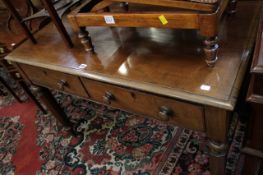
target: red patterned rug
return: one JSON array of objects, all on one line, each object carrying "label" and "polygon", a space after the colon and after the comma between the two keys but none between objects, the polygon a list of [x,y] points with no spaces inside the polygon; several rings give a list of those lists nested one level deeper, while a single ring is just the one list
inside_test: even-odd
[{"label": "red patterned rug", "polygon": [[[17,147],[12,153],[12,158],[8,157],[2,160],[12,160],[8,167],[11,167],[0,170],[7,172],[1,174],[38,175],[74,175],[78,174],[91,175],[181,175],[210,175],[209,168],[209,157],[205,151],[206,139],[205,134],[173,126],[166,125],[152,119],[149,119],[94,103],[90,102],[68,95],[59,93],[55,93],[56,98],[75,125],[76,130],[81,133],[79,137],[74,137],[69,134],[67,128],[57,125],[53,116],[48,115],[44,115],[40,113],[36,116],[36,108],[32,102],[22,104],[16,103],[0,108],[0,116],[12,116],[21,115],[20,120],[24,128],[21,134],[21,141],[17,144],[13,144],[13,151]],[[239,121],[237,116],[234,116],[229,136],[229,143],[231,143],[231,148],[227,160],[227,174],[237,174],[237,166],[241,144],[244,137],[245,124]],[[2,154],[9,155],[4,146],[1,146]],[[5,143],[8,143],[16,137],[10,137]]]},{"label": "red patterned rug", "polygon": [[[35,175],[37,170],[39,169],[42,163],[39,157],[40,147],[36,143],[37,134],[36,130],[37,130],[35,123],[36,119],[36,113],[37,109],[33,102],[27,102],[23,103],[13,102],[11,105],[0,108],[0,119],[4,116],[20,116],[19,123],[23,124],[23,128],[21,131],[21,137],[19,141],[16,146],[16,150],[12,157],[12,160],[11,160],[14,173],[8,174],[3,173],[3,175]],[[12,137],[9,137],[5,143],[11,143]]]},{"label": "red patterned rug", "polygon": [[[154,120],[141,117],[125,112],[100,105],[57,92],[55,95],[59,103],[61,104],[71,120],[76,125],[76,129],[82,134],[78,137],[73,137],[68,134],[67,129],[56,125],[53,117],[39,114],[37,119],[38,137],[38,143],[41,147],[40,156],[44,162],[37,174],[63,174],[70,175],[76,174],[99,175],[165,175],[169,174],[176,175],[210,175],[209,168],[209,156],[201,150],[205,150],[206,139],[205,134],[173,126],[166,125]],[[232,139],[231,151],[228,156],[227,171],[228,174],[233,174],[239,157],[239,152],[244,134],[245,125],[239,121],[234,117],[230,134]]]},{"label": "red patterned rug", "polygon": [[[19,96],[21,101],[27,101],[28,99],[28,98],[25,93],[23,89],[11,76],[4,67],[0,67],[0,77],[4,79],[18,96]],[[6,106],[11,105],[14,101],[15,103],[15,98],[11,95],[10,94],[3,84],[0,81],[0,109]]]},{"label": "red patterned rug", "polygon": [[21,137],[21,131],[23,127],[19,120],[20,116],[15,116],[17,117],[0,117],[0,174],[3,175],[10,175],[14,174],[15,169],[15,165],[13,164],[12,159],[13,156],[16,152],[16,148],[19,141]]}]

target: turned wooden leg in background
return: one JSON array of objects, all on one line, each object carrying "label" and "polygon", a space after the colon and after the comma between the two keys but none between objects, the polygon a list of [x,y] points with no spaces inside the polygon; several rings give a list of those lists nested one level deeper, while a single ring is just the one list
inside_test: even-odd
[{"label": "turned wooden leg in background", "polygon": [[218,43],[218,38],[216,37],[211,37],[207,39],[204,42],[205,46],[204,50],[205,56],[205,60],[208,66],[213,67],[215,64],[218,58],[217,55],[219,46]]},{"label": "turned wooden leg in background", "polygon": [[103,10],[106,12],[110,12],[110,8],[108,7],[107,7]]},{"label": "turned wooden leg in background", "polygon": [[230,0],[228,6],[228,10],[227,8],[228,14],[230,14],[231,15],[236,13],[237,9],[236,11],[237,1],[238,0]]},{"label": "turned wooden leg in background", "polygon": [[127,2],[123,2],[122,5],[124,7],[125,11],[129,11],[129,3]]},{"label": "turned wooden leg in background", "polygon": [[43,5],[44,5],[46,10],[48,11],[49,15],[56,27],[65,43],[69,48],[72,48],[73,46],[73,44],[70,37],[65,28],[62,22],[62,21],[58,15],[56,10],[55,8],[52,0],[42,0]]},{"label": "turned wooden leg in background", "polygon": [[91,39],[89,35],[89,32],[84,28],[86,27],[81,27],[83,28],[80,28],[79,34],[78,36],[85,49],[85,51],[89,52],[93,52],[94,50]]},{"label": "turned wooden leg in background", "polygon": [[206,107],[205,110],[205,114],[206,132],[209,139],[208,145],[210,156],[209,162],[210,170],[212,175],[221,175],[225,174],[226,153],[228,148],[227,143],[227,133],[229,124],[229,120],[230,112],[220,109],[212,107]]}]

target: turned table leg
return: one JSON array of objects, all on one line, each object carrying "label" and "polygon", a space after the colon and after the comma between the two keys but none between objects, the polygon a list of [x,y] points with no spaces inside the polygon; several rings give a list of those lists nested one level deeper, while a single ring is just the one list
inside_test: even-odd
[{"label": "turned table leg", "polygon": [[204,50],[205,54],[205,60],[207,65],[211,67],[212,67],[216,64],[217,58],[217,54],[219,46],[218,45],[218,41],[217,37],[211,37],[207,39],[204,42],[205,46]]},{"label": "turned table leg", "polygon": [[79,35],[78,36],[81,42],[85,49],[85,51],[89,52],[92,51],[92,52],[94,51],[94,47],[93,47],[91,39],[89,35],[89,32],[84,28],[86,27],[81,27],[79,31]]},{"label": "turned table leg", "polygon": [[217,56],[219,46],[218,43],[218,38],[216,37],[211,37],[207,38],[204,42],[205,45],[204,50],[205,56],[205,60],[208,66],[213,67],[217,61],[218,57]]},{"label": "turned table leg", "polygon": [[218,43],[218,34],[219,18],[217,13],[213,13],[215,14],[210,14],[200,15],[199,19],[199,23],[200,27],[199,30],[201,35],[202,35],[206,38],[204,41],[204,52],[205,60],[208,66],[213,67],[217,61],[218,57],[217,56],[219,46]]},{"label": "turned table leg", "polygon": [[221,175],[225,174],[226,153],[228,148],[227,143],[227,134],[229,123],[229,116],[230,116],[229,112],[224,110],[212,107],[206,107],[205,110],[205,114],[206,132],[209,140],[208,143],[209,152],[210,156],[209,163],[210,170],[212,175]]}]

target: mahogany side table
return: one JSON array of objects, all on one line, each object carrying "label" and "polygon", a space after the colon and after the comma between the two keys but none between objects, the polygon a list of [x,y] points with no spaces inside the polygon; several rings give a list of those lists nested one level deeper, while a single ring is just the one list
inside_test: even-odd
[{"label": "mahogany side table", "polygon": [[[208,145],[210,149],[210,168],[213,175],[220,175],[224,174],[225,157],[228,149],[227,140],[227,134],[232,113],[235,109],[242,82],[245,74],[255,41],[255,37],[260,13],[262,13],[262,2],[244,2],[238,4],[236,15],[222,21],[222,27],[219,34],[221,48],[218,53],[219,59],[216,66],[212,69],[203,64],[202,57],[202,38],[194,31],[182,31],[155,29],[105,28],[89,28],[90,36],[96,36],[93,41],[96,48],[96,54],[90,54],[84,51],[76,36],[71,32],[75,47],[70,49],[65,46],[62,39],[57,35],[54,26],[49,25],[34,36],[42,38],[37,45],[26,42],[5,58],[15,63],[27,81],[42,88],[44,94],[42,98],[58,120],[69,126],[71,125],[50,94],[48,88],[55,89],[124,110],[155,118],[163,122],[205,132],[209,140]],[[250,13],[246,13],[249,9]]]}]

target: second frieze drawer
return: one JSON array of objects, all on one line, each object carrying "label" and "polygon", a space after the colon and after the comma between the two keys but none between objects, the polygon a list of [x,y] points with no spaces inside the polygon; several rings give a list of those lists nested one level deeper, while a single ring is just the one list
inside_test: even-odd
[{"label": "second frieze drawer", "polygon": [[93,80],[82,78],[83,83],[86,89],[89,93],[90,99],[108,105],[121,109],[128,111],[146,115],[146,116],[153,117],[159,120],[180,126],[197,130],[204,131],[204,120],[203,107],[201,106],[184,102],[169,98],[163,97],[156,95],[135,90],[129,89],[106,83],[104,83]]}]

